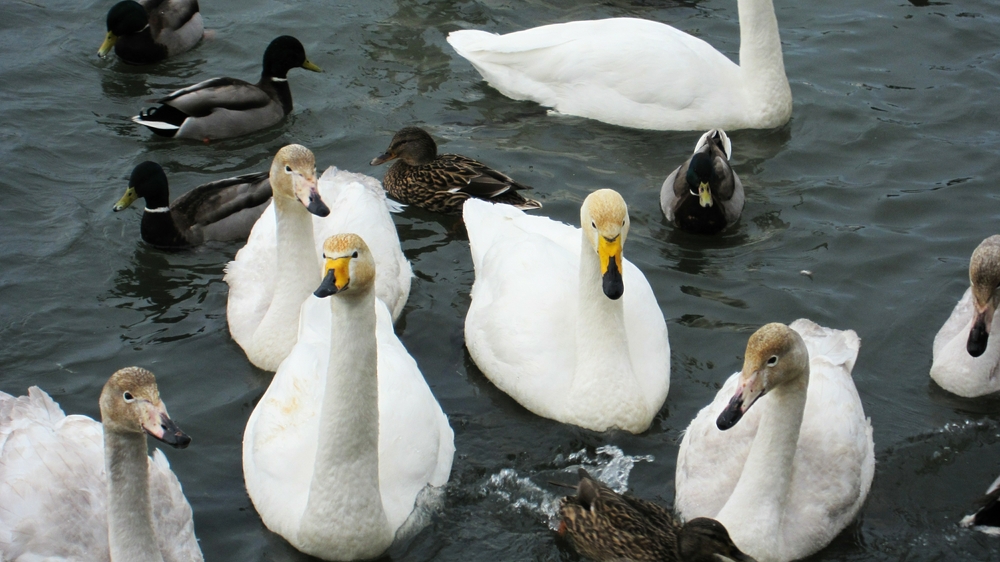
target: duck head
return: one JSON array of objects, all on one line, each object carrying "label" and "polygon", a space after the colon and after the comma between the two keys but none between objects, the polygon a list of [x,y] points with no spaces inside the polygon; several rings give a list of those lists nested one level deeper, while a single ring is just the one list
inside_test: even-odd
[{"label": "duck head", "polygon": [[581,208],[581,225],[585,235],[598,255],[602,280],[602,288],[605,295],[613,301],[621,297],[624,291],[623,278],[623,248],[630,224],[627,206],[624,200],[616,191],[609,189],[601,189],[590,194],[585,200]]},{"label": "duck head", "polygon": [[144,198],[147,202],[147,206],[151,208],[162,208],[169,207],[169,192],[167,179],[163,169],[158,163],[147,161],[141,163],[134,168],[130,176],[128,186],[124,194],[113,207],[113,211],[117,212],[126,209],[139,198]]},{"label": "duck head", "polygon": [[362,238],[355,234],[340,234],[330,237],[323,243],[323,281],[313,294],[321,299],[334,295],[360,296],[366,294],[372,290],[375,278],[375,266],[374,259],[368,247]]},{"label": "duck head", "polygon": [[702,517],[690,520],[682,528],[679,539],[680,559],[686,562],[757,562],[753,558],[739,550],[732,541],[725,527],[716,520]]},{"label": "duck head", "polygon": [[104,386],[100,399],[100,406],[102,421],[106,431],[129,434],[145,433],[176,448],[186,448],[191,441],[190,437],[181,431],[174,421],[169,418],[166,408],[160,398],[154,375],[147,370],[137,367],[128,367],[115,372]]},{"label": "duck head", "polygon": [[967,343],[967,351],[973,357],[979,357],[985,352],[995,311],[1000,301],[1000,244],[1000,235],[994,235],[984,240],[975,250],[970,261],[970,268],[969,272],[972,291],[974,309],[973,323]]},{"label": "duck head", "polygon": [[144,30],[149,24],[148,14],[140,4],[132,0],[126,0],[113,5],[107,15],[106,23],[107,27],[106,37],[97,54],[102,57],[106,56],[114,46],[119,38],[123,36],[136,34]]},{"label": "duck head", "polygon": [[694,154],[690,162],[685,178],[690,194],[699,198],[699,205],[702,207],[709,207],[713,205],[713,198],[710,187],[713,173],[712,158],[710,147],[706,147],[705,151]]},{"label": "duck head", "polygon": [[397,132],[394,136],[385,152],[371,161],[369,165],[379,165],[397,158],[411,166],[416,166],[426,164],[437,158],[437,149],[435,141],[426,131],[417,127],[406,127]]},{"label": "duck head", "polygon": [[743,369],[740,375],[736,391],[725,410],[717,417],[717,426],[721,431],[733,427],[757,400],[776,387],[809,373],[809,357],[805,344],[800,335],[786,325],[779,323],[771,323],[762,327],[751,336],[747,345]]},{"label": "duck head", "polygon": [[306,147],[299,145],[287,145],[278,151],[272,163],[269,175],[273,197],[297,200],[312,214],[322,217],[328,216],[330,211],[321,198],[317,186],[315,158],[312,152]]},{"label": "duck head", "polygon": [[315,72],[322,72],[322,69],[308,60],[303,46],[300,41],[291,36],[281,36],[276,38],[268,45],[263,57],[263,75],[273,78],[283,79],[287,78],[287,72],[293,68],[301,68]]}]

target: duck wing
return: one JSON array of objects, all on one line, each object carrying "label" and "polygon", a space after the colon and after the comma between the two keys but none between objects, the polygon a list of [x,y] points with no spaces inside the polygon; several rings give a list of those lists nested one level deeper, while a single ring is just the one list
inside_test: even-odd
[{"label": "duck wing", "polygon": [[154,30],[179,30],[198,15],[200,10],[197,0],[145,0],[140,3],[146,10],[149,15],[149,25]]},{"label": "duck wing", "polygon": [[510,191],[529,190],[533,188],[516,181],[504,174],[492,169],[473,159],[464,156],[452,154],[444,154],[434,161],[434,165],[427,168],[427,174],[424,179],[430,185],[455,193],[464,193],[470,196],[482,199],[493,199]]},{"label": "duck wing", "polygon": [[259,172],[220,180],[199,186],[175,200],[171,206],[171,211],[179,228],[183,230],[194,225],[206,226],[217,222],[237,212],[264,204],[271,198],[271,188],[269,180],[269,172]]},{"label": "duck wing", "polygon": [[262,89],[256,85],[237,79],[224,77],[210,79],[176,91],[156,102],[168,105],[181,111],[191,117],[204,117],[221,108],[236,111],[242,111],[264,107],[274,100]]}]

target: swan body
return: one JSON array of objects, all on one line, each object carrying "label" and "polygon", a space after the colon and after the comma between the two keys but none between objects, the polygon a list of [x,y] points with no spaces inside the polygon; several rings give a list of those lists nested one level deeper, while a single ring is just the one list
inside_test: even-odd
[{"label": "swan body", "polygon": [[983,241],[974,252],[970,264],[970,285],[935,338],[933,344],[933,360],[930,372],[932,379],[947,391],[965,397],[975,397],[1000,392],[1000,338],[989,336],[1000,332],[1000,315],[994,314],[1000,300],[1000,293],[997,289],[1000,284],[1000,235],[994,235]]},{"label": "swan body", "polygon": [[824,328],[802,318],[787,326],[771,323],[754,334],[748,344],[743,372],[730,377],[711,404],[700,411],[684,433],[677,460],[675,508],[683,518],[713,517],[728,528],[736,546],[762,562],[796,560],[822,549],[854,519],[869,492],[874,471],[873,433],[850,374],[861,343],[855,332]]},{"label": "swan body", "polygon": [[471,199],[465,203],[464,214],[476,276],[465,324],[465,342],[475,363],[493,383],[535,414],[600,432],[614,427],[635,433],[645,431],[662,405],[669,389],[670,355],[666,324],[650,286],[640,270],[620,254],[628,229],[627,207],[617,192],[602,189],[589,195],[581,210],[583,230],[542,217],[532,217],[513,207]]},{"label": "swan body", "polygon": [[204,27],[197,0],[143,0],[139,2],[125,0],[116,4],[109,10],[106,20],[108,33],[98,52],[99,56],[104,57],[114,48],[116,55],[124,62],[137,65],[152,64],[187,51],[199,43],[204,34]]},{"label": "swan body", "polygon": [[469,60],[491,85],[510,98],[534,101],[564,114],[580,116],[627,127],[662,130],[686,130],[771,128],[783,125],[791,116],[792,98],[783,63],[778,26],[771,0],[739,0],[740,32],[739,66],[702,40],[659,22],[630,18],[621,18],[553,24],[502,35],[466,29],[449,33],[448,41],[459,55]]},{"label": "swan body", "polygon": [[[31,387],[27,396],[16,397],[0,392],[0,560],[15,562],[41,560],[62,560],[81,562],[120,560],[147,560],[151,562],[193,562],[203,560],[194,532],[191,508],[165,456],[159,449],[147,457],[146,439],[136,418],[142,412],[129,412],[128,406],[147,406],[149,415],[142,427],[152,435],[151,425],[169,422],[171,432],[160,431],[161,440],[182,448],[190,441],[167,417],[154,385],[145,394],[139,389],[153,379],[148,371],[132,368],[117,372],[101,394],[103,424],[83,415],[65,415],[56,402],[38,387]],[[123,387],[135,395],[137,404],[106,404],[123,400]],[[115,412],[124,413],[121,424],[133,420],[127,427],[116,427],[109,414]]]},{"label": "swan body", "polygon": [[247,243],[227,266],[225,278],[230,288],[227,306],[227,318],[232,338],[246,351],[249,359],[260,368],[274,371],[290,351],[296,340],[300,307],[320,280],[320,245],[325,238],[336,233],[355,232],[364,237],[372,251],[377,265],[376,294],[389,307],[394,319],[401,313],[409,294],[412,270],[402,251],[384,192],[376,179],[330,167],[316,183],[316,202],[324,202],[325,215],[310,214],[302,203],[289,195],[291,188],[284,180],[285,157],[280,150],[272,167],[272,177],[279,181],[278,194],[254,226]]},{"label": "swan body", "polygon": [[682,230],[702,234],[715,234],[736,223],[740,218],[745,201],[745,195],[742,182],[729,164],[732,149],[730,140],[723,130],[714,129],[705,133],[699,140],[691,158],[672,172],[663,183],[661,190],[661,208],[668,220]]},{"label": "swan body", "polygon": [[303,304],[299,335],[295,347],[282,364],[247,422],[243,445],[244,476],[248,492],[265,525],[303,552],[329,560],[369,559],[380,555],[392,542],[396,532],[414,510],[415,497],[427,486],[442,486],[447,482],[455,449],[452,429],[412,357],[394,334],[390,315],[383,302],[375,298],[365,276],[376,271],[370,253],[356,235],[339,235],[325,245],[327,263],[340,261],[342,266],[332,265],[317,295],[328,285],[337,292],[328,298],[311,297]]}]

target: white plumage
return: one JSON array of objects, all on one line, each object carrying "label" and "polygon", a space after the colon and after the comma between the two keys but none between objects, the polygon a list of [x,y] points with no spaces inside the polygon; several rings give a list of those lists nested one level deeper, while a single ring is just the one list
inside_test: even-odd
[{"label": "white plumage", "polygon": [[1000,391],[1000,336],[1000,315],[994,315],[990,328],[991,336],[982,355],[973,358],[968,352],[967,345],[974,320],[974,311],[972,289],[968,288],[933,341],[933,360],[930,372],[931,378],[946,390],[963,397],[975,397]]}]

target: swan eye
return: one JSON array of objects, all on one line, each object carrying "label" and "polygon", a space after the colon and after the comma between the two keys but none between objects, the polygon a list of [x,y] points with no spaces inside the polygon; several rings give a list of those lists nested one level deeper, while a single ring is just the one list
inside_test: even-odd
[{"label": "swan eye", "polygon": [[771,356],[767,361],[767,366],[772,366],[776,365],[778,361],[778,357],[775,355],[776,356]]},{"label": "swan eye", "polygon": [[356,251],[352,253],[352,258],[358,258],[358,254],[359,255],[357,251]]},{"label": "swan eye", "polygon": [[596,229],[596,222],[592,221],[592,228]]},{"label": "swan eye", "polygon": [[123,394],[123,399],[128,403],[130,403],[134,401],[134,397],[133,396],[130,392],[126,391]]},{"label": "swan eye", "polygon": [[626,220],[627,219],[623,219],[622,224],[623,228],[625,226]]},{"label": "swan eye", "polygon": [[285,168],[285,172],[287,173],[291,173],[292,171],[291,167],[288,165],[286,165]]}]

